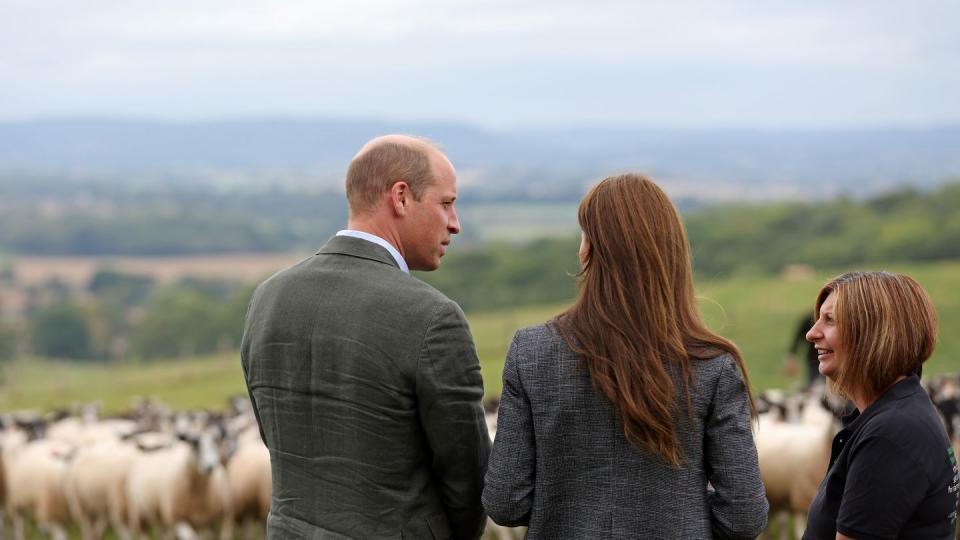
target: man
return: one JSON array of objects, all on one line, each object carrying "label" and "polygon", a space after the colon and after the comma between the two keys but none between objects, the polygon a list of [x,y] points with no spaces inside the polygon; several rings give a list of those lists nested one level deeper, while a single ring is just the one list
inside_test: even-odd
[{"label": "man", "polygon": [[812,314],[807,313],[798,321],[798,325],[791,341],[784,363],[784,373],[793,380],[797,375],[797,348],[802,349],[803,357],[806,371],[804,388],[809,388],[815,385],[818,381],[822,382],[822,378],[819,372],[819,362],[817,349],[814,344],[806,340],[806,334],[814,324],[815,320]]},{"label": "man", "polygon": [[338,232],[316,255],[269,278],[257,288],[248,310],[241,350],[244,375],[262,435],[271,453],[274,495],[266,532],[270,539],[411,538],[478,538],[485,523],[480,497],[490,445],[481,406],[482,384],[479,363],[465,317],[458,306],[435,289],[408,275],[409,270],[435,270],[459,225],[454,205],[457,193],[455,169],[439,149],[425,140],[392,134],[371,140],[354,158],[347,172],[348,230]]}]

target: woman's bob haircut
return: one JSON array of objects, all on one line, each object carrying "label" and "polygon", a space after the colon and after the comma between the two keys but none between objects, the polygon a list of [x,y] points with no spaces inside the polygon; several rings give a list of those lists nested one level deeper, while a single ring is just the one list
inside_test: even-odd
[{"label": "woman's bob haircut", "polygon": [[820,308],[830,294],[835,292],[834,317],[839,339],[845,351],[845,355],[832,381],[836,391],[848,398],[856,397],[867,400],[876,399],[902,375],[919,372],[922,365],[933,353],[937,337],[937,315],[931,300],[923,288],[913,279],[906,275],[884,272],[848,272],[832,279],[819,291],[815,306],[815,317],[819,316]]}]

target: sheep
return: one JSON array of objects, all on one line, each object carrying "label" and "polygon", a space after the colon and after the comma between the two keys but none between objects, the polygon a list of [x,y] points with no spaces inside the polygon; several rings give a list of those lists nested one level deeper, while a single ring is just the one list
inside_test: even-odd
[{"label": "sheep", "polygon": [[0,537],[4,537],[2,533],[5,525],[4,521],[7,500],[6,473],[7,467],[6,463],[12,459],[14,453],[27,442],[27,433],[16,427],[12,418],[6,415],[2,419],[2,425],[0,425]]},{"label": "sheep", "polygon": [[6,505],[5,466],[4,468],[3,447],[4,437],[2,433],[0,433],[0,533],[2,533],[4,526],[4,510]]},{"label": "sheep", "polygon": [[107,439],[118,439],[138,431],[138,423],[132,420],[120,419],[111,419],[97,420],[69,417],[49,425],[46,432],[46,438],[65,442],[74,446],[80,446],[93,443]]},{"label": "sheep", "polygon": [[[805,402],[801,416],[803,423],[789,423],[782,421],[776,413],[759,414],[755,437],[761,477],[764,484],[771,514],[794,514],[794,526],[801,534],[805,519],[796,516],[805,514],[811,503],[828,468],[832,441],[836,428],[833,416],[823,408],[817,396],[813,395]],[[781,526],[781,533],[785,533],[785,527]]]},{"label": "sheep", "polygon": [[220,537],[225,540],[232,538],[233,528],[229,490],[225,471],[221,464],[214,433],[207,428],[198,436],[185,437],[164,448],[138,454],[131,465],[126,484],[126,490],[129,513],[129,526],[132,533],[139,537],[145,524],[164,528],[166,537],[195,538],[194,528],[210,526],[221,516]]},{"label": "sheep", "polygon": [[7,494],[7,508],[12,518],[15,538],[19,540],[24,539],[24,514],[32,514],[41,529],[46,530],[55,540],[66,540],[66,526],[70,518],[67,501],[63,493],[63,479],[73,448],[69,445],[60,441],[42,439],[28,442],[17,448],[8,448],[4,445],[4,460]]},{"label": "sheep", "polygon": [[269,451],[260,438],[259,431],[255,425],[239,434],[237,448],[227,463],[226,470],[231,493],[232,510],[237,524],[242,526],[245,522],[265,524],[271,506],[272,486],[272,477]]},{"label": "sheep", "polygon": [[64,483],[64,489],[70,512],[74,521],[78,523],[84,540],[103,537],[108,522],[120,540],[129,540],[130,535],[126,525],[127,506],[125,489],[127,477],[131,466],[139,451],[133,443],[112,438],[107,438],[101,441],[83,446],[78,449],[66,472]]}]

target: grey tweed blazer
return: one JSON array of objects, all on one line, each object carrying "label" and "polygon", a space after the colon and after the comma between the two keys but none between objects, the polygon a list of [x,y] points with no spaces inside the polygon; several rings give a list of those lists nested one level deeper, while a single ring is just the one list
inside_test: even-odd
[{"label": "grey tweed blazer", "polygon": [[481,403],[483,388],[479,362],[465,316],[455,303],[425,283],[400,271],[386,249],[366,240],[338,235],[310,258],[269,278],[257,288],[247,313],[241,351],[243,373],[262,434],[271,456],[273,496],[267,527],[268,540],[391,539],[475,539],[481,536],[486,521],[480,499],[490,443]]},{"label": "grey tweed blazer", "polygon": [[695,380],[692,396],[695,413],[693,421],[677,421],[678,433],[687,464],[675,469],[628,445],[622,427],[608,403],[594,391],[588,373],[551,324],[521,329],[515,336],[505,364],[497,433],[486,476],[482,500],[489,517],[501,525],[529,525],[527,539],[672,539],[755,538],[765,528],[768,506],[760,478],[745,385],[733,359],[728,355],[692,363]]}]

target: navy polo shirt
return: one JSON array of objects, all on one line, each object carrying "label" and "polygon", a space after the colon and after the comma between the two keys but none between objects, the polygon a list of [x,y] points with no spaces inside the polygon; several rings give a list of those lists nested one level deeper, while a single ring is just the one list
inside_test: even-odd
[{"label": "navy polo shirt", "polygon": [[844,418],[844,428],[834,438],[829,469],[810,508],[804,540],[834,540],[837,532],[859,540],[884,539],[953,539],[956,526],[959,478],[956,458],[941,420],[915,374],[895,384],[862,413],[856,411]]}]

